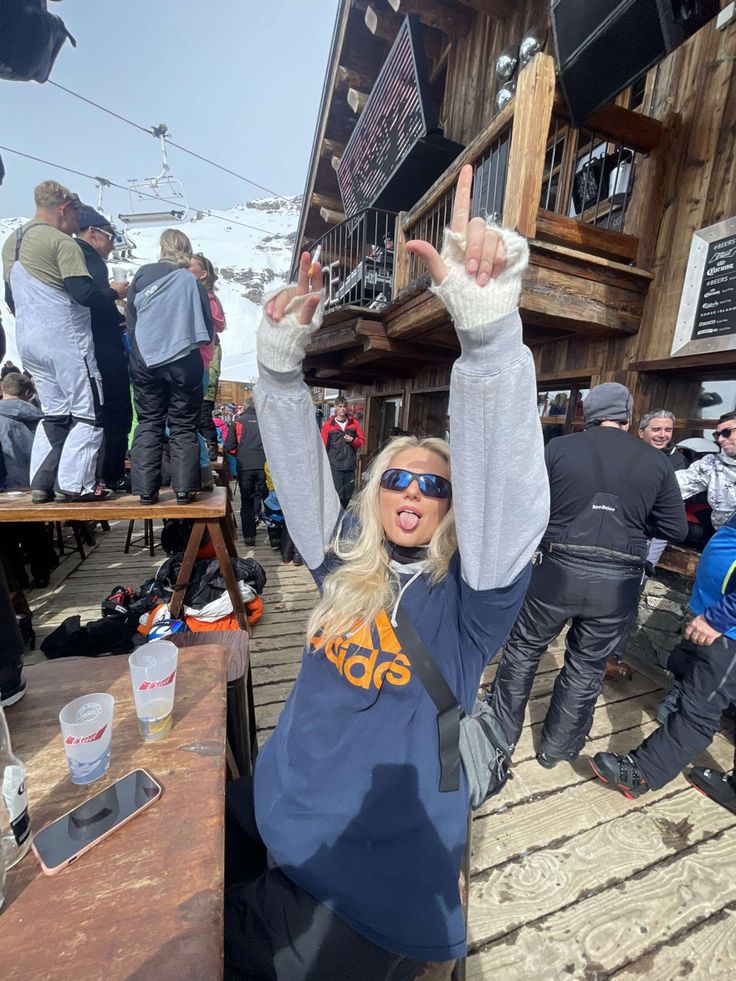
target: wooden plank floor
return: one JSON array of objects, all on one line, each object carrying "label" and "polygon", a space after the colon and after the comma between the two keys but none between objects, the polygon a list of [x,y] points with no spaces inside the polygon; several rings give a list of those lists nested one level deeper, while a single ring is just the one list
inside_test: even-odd
[{"label": "wooden plank floor", "polygon": [[[736,975],[736,817],[699,795],[680,777],[663,789],[631,802],[592,779],[586,760],[545,771],[535,761],[534,752],[563,650],[559,642],[543,659],[529,705],[525,727],[515,757],[514,777],[503,793],[476,812],[473,827],[467,978],[519,981],[530,979],[663,979],[726,979]],[[240,552],[253,555],[267,568],[266,613],[255,631],[251,650],[260,741],[272,732],[300,665],[306,620],[317,595],[307,570],[281,564],[280,555],[265,547],[260,531],[257,546]],[[39,640],[67,616],[77,613],[85,620],[99,617],[99,601],[116,584],[140,585],[163,559],[158,548],[154,560],[139,543],[126,557],[122,552],[126,523],[120,521],[109,534],[97,533],[97,544],[84,563],[70,555],[53,577],[49,589],[29,593]],[[607,684],[597,706],[587,753],[609,748],[626,752],[657,727],[653,713],[661,693],[657,683],[638,673],[633,681]],[[720,734],[702,761],[728,768],[733,761],[733,744]]]}]

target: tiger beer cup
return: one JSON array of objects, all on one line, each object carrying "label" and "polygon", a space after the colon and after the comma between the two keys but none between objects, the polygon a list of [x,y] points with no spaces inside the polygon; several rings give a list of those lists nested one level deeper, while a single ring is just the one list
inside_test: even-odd
[{"label": "tiger beer cup", "polygon": [[115,699],[108,693],[93,693],[76,698],[63,707],[59,715],[62,736],[72,783],[89,784],[105,774],[110,767],[112,727]]},{"label": "tiger beer cup", "polygon": [[165,640],[151,642],[135,650],[128,658],[140,736],[148,742],[165,738],[171,730],[173,713],[178,655],[178,649],[172,642]]}]

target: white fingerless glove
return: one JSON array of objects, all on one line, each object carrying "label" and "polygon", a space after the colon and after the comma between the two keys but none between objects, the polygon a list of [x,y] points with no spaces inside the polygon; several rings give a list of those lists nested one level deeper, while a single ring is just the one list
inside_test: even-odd
[{"label": "white fingerless glove", "polygon": [[431,290],[440,297],[448,310],[458,331],[492,323],[516,311],[519,304],[522,274],[528,263],[529,250],[526,239],[513,231],[493,225],[489,221],[489,226],[501,236],[506,254],[506,267],[502,273],[489,281],[482,287],[477,284],[475,277],[465,271],[466,237],[445,228],[441,257],[450,270],[440,285],[432,285]]},{"label": "white fingerless glove", "polygon": [[290,301],[280,322],[274,323],[265,313],[265,304],[282,291],[282,287],[264,300],[264,313],[257,332],[257,359],[260,364],[274,372],[290,372],[300,367],[312,336],[321,326],[325,297],[324,290],[310,325],[304,326],[299,323],[299,316],[302,308],[309,295],[296,296]]}]

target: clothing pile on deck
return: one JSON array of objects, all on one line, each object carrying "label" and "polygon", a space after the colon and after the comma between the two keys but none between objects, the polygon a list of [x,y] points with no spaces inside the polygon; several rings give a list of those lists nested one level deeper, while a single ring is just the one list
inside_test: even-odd
[{"label": "clothing pile on deck", "polygon": [[[182,561],[182,553],[168,556],[154,576],[135,590],[130,586],[116,586],[101,604],[101,619],[82,625],[80,616],[69,617],[41,643],[41,649],[48,658],[129,653],[135,646],[184,630],[195,631],[240,630],[219,564],[215,559],[203,557],[196,560],[186,591],[179,620],[171,620],[169,606]],[[263,615],[262,592],[266,582],[266,572],[256,560],[231,557],[230,561],[249,624],[254,625]]]}]

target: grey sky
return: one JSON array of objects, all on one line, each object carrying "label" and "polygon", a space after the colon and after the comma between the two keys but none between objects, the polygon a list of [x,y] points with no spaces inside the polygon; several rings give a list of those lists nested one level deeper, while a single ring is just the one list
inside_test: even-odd
[{"label": "grey sky", "polygon": [[[63,17],[78,46],[65,45],[50,78],[145,126],[166,122],[174,140],[286,196],[302,192],[338,0],[198,0],[66,0],[48,6]],[[89,173],[117,181],[150,176],[160,170],[158,143],[151,137],[48,85],[0,81],[0,144]],[[184,181],[190,203],[199,208],[228,208],[264,193],[172,148],[168,155],[173,172]],[[0,217],[32,213],[32,188],[48,177],[61,181],[94,204],[94,183],[1,151],[8,174],[0,191]],[[105,211],[127,211],[127,194],[112,189],[105,193]]]}]

